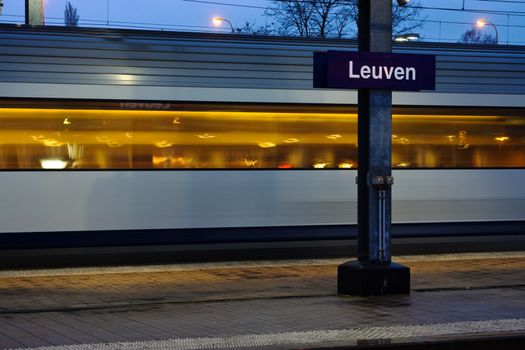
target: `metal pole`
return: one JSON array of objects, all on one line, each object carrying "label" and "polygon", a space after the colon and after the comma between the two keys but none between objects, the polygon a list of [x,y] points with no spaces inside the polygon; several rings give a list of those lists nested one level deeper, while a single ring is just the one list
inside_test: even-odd
[{"label": "metal pole", "polygon": [[[391,145],[392,125],[391,114],[392,94],[390,90],[359,89],[358,94],[358,160],[359,164],[358,175],[358,259],[367,262],[383,262],[387,263],[391,261],[390,244],[391,209],[391,191],[388,179],[391,175]],[[377,52],[390,53],[392,49],[392,9],[390,0],[359,0],[359,52]],[[382,207],[382,218],[377,214]],[[384,240],[383,253],[379,252]],[[380,194],[385,197],[380,199]],[[381,237],[384,231],[384,239]]]},{"label": "metal pole", "polygon": [[40,26],[44,25],[44,7],[43,0],[25,0],[25,25]]},{"label": "metal pole", "polygon": [[499,42],[499,35],[498,30],[494,23],[487,21],[485,22],[489,24],[493,27],[495,31],[496,37],[495,36],[496,40],[496,44],[500,43]]},{"label": "metal pole", "polygon": [[[392,129],[392,90],[376,89],[358,89],[358,96],[358,211],[358,260],[340,265],[338,269],[338,293],[361,295],[374,295],[410,292],[410,273],[408,268],[391,262],[391,187],[394,181],[391,175]],[[359,42],[359,52],[369,52],[390,53],[392,49],[392,0],[359,0],[358,38]]]},{"label": "metal pole", "polygon": [[232,24],[228,19],[222,18],[223,21],[229,24],[230,28],[232,33],[235,33],[235,30]]}]

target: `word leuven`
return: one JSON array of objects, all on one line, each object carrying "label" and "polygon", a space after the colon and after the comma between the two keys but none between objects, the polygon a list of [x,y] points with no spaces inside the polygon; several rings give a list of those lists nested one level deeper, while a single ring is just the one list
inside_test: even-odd
[{"label": "word leuven", "polygon": [[381,79],[391,80],[392,78],[396,80],[416,80],[416,69],[413,67],[400,67],[368,65],[362,65],[356,74],[354,70],[354,63],[351,59],[349,62],[349,79],[366,79],[383,80]]}]

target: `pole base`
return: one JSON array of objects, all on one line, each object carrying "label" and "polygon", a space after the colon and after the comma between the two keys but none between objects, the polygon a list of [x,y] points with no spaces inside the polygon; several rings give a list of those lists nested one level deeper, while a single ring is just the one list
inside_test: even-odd
[{"label": "pole base", "polygon": [[359,296],[395,294],[410,294],[410,269],[406,266],[395,263],[388,263],[382,264],[357,261],[350,261],[338,266],[338,293]]}]

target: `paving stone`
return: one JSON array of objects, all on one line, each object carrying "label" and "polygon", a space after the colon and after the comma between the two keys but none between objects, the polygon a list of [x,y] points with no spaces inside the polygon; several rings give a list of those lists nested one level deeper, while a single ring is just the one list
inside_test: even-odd
[{"label": "paving stone", "polygon": [[443,260],[424,258],[404,261],[412,270],[412,291],[411,295],[368,297],[336,296],[336,271],[339,261],[328,260],[312,265],[287,263],[282,265],[225,266],[157,271],[131,270],[107,273],[102,269],[83,274],[71,273],[42,275],[6,274],[0,276],[0,349],[75,344],[128,342],[167,339],[274,334],[286,332],[308,332],[320,330],[367,329],[371,327],[407,326],[489,321],[497,324],[500,320],[525,319],[525,254],[493,258],[485,254],[481,258],[473,255],[468,258]]}]

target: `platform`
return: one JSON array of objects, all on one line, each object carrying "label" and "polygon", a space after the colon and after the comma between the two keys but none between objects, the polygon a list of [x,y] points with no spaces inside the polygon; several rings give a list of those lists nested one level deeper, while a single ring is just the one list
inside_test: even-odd
[{"label": "platform", "polygon": [[412,289],[409,295],[365,297],[340,296],[336,294],[337,265],[349,259],[238,262],[122,267],[0,271],[0,349],[43,347],[47,349],[199,349],[222,348],[371,348],[422,349],[426,346],[455,343],[459,349],[470,342],[493,343],[506,342],[506,349],[525,348],[525,252],[490,253],[395,257],[395,261],[409,266],[412,274]]}]

